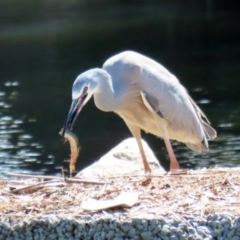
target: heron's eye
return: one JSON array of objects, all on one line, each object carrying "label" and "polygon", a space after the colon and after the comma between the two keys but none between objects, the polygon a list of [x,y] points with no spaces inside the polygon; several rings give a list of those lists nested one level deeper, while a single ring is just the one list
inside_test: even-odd
[{"label": "heron's eye", "polygon": [[84,87],[83,89],[83,93],[86,93],[88,89],[88,87]]}]

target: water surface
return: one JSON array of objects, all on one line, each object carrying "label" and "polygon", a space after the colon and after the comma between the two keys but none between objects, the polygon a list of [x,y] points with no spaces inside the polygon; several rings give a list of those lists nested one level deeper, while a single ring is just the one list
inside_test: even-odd
[{"label": "water surface", "polygon": [[[131,49],[152,57],[161,63],[177,76],[208,117],[218,133],[218,138],[210,143],[210,152],[202,154],[197,154],[188,149],[185,145],[173,142],[173,146],[182,168],[193,168],[218,166],[235,166],[240,163],[239,154],[240,129],[239,120],[240,86],[239,82],[240,70],[240,48],[238,34],[239,21],[234,8],[219,8],[179,4],[169,4],[161,5],[155,3],[137,6],[133,4],[127,5],[91,6],[72,5],[59,8],[45,4],[28,6],[38,11],[28,17],[11,11],[8,16],[2,12],[0,17],[5,20],[0,25],[0,164],[1,175],[8,172],[61,175],[61,166],[68,170],[69,148],[68,144],[64,144],[58,133],[65,121],[71,102],[71,88],[74,80],[78,74],[90,68],[100,67],[107,58],[121,51]],[[103,113],[95,107],[91,100],[81,113],[74,127],[74,132],[78,135],[82,149],[77,165],[77,171],[92,163],[124,139],[131,136],[123,121],[113,113]],[[164,167],[168,168],[169,162],[163,141],[151,135],[143,134],[143,138],[147,141]]]}]

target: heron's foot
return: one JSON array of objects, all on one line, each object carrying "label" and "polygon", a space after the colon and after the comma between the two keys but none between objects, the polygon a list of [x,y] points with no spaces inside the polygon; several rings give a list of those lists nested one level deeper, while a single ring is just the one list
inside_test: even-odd
[{"label": "heron's foot", "polygon": [[150,174],[151,172],[151,167],[150,169],[149,165],[145,166],[144,165],[144,170],[145,174]]}]

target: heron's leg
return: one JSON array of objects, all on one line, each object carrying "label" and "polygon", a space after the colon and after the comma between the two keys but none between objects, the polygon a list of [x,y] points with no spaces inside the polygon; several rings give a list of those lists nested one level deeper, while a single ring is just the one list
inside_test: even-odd
[{"label": "heron's leg", "polygon": [[176,158],[170,142],[167,130],[166,122],[163,127],[164,135],[164,140],[168,153],[170,160],[170,170],[179,169],[179,164]]},{"label": "heron's leg", "polygon": [[127,122],[125,122],[132,134],[136,140],[139,148],[142,159],[142,160],[144,167],[145,173],[149,172],[150,174],[151,170],[151,169],[147,161],[147,159],[142,145],[141,138],[141,129],[138,127]]},{"label": "heron's leg", "polygon": [[179,169],[179,164],[176,158],[174,153],[169,139],[168,138],[164,138],[164,141],[169,155],[170,161],[170,170]]}]

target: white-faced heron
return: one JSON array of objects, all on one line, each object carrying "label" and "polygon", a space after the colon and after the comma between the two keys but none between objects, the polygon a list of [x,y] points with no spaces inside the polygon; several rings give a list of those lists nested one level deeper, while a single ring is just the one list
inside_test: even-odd
[{"label": "white-faced heron", "polygon": [[185,143],[191,149],[198,152],[208,151],[208,143],[207,139],[212,139],[216,137],[216,131],[211,127],[209,122],[204,114],[188,94],[186,90],[180,83],[177,78],[161,65],[155,61],[138,53],[131,51],[125,51],[110,58],[105,62],[102,68],[96,68],[86,71],[78,76],[73,85],[72,92],[72,103],[63,132],[67,129],[71,129],[78,115],[82,108],[93,95],[95,104],[100,110],[108,112],[112,111],[119,115],[125,122],[132,134],[135,138],[139,147],[145,172],[152,172],[147,161],[141,141],[141,129],[159,137],[163,138],[170,158],[170,170],[178,169],[179,165],[171,146],[170,139]]}]

